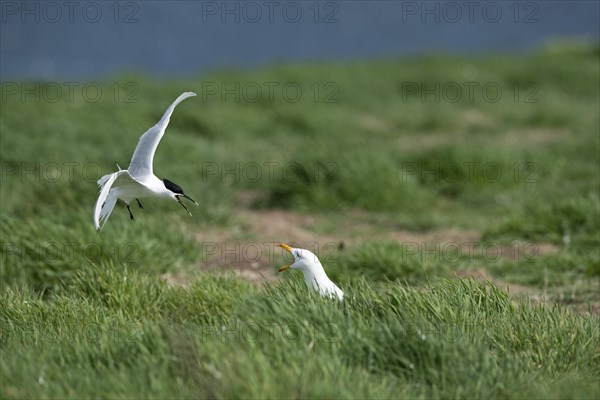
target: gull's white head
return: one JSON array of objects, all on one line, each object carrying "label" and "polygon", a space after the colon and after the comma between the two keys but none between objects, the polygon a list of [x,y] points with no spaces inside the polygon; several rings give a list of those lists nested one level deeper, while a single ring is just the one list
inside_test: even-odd
[{"label": "gull's white head", "polygon": [[278,246],[289,252],[294,257],[294,261],[290,264],[277,269],[281,273],[287,269],[297,269],[303,272],[307,285],[312,289],[327,297],[336,297],[340,300],[343,300],[343,293],[328,277],[325,272],[321,263],[316,255],[310,251],[305,249],[293,248],[285,244],[281,244]]},{"label": "gull's white head", "polygon": [[306,270],[314,270],[319,268],[322,269],[321,263],[315,254],[308,250],[304,249],[293,248],[285,244],[281,244],[278,246],[288,251],[294,257],[294,261],[290,264],[282,267],[277,271],[281,272],[289,268],[293,269]]}]

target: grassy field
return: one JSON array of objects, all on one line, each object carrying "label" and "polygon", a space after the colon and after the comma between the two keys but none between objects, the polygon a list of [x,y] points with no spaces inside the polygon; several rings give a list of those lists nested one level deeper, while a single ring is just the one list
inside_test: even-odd
[{"label": "grassy field", "polygon": [[[565,43],[524,55],[489,55],[473,58],[438,56],[373,62],[285,65],[251,71],[218,71],[194,78],[166,81],[133,74],[112,77],[100,82],[78,82],[71,92],[65,82],[3,82],[0,159],[2,164],[0,302],[1,398],[259,398],[600,398],[600,156],[600,49]],[[183,91],[199,93],[177,107],[155,158],[155,174],[175,182],[200,203],[189,216],[174,202],[146,199],[143,210],[132,207],[137,222],[130,222],[125,206],[118,204],[100,236],[93,228],[92,211],[97,195],[96,179],[120,166],[126,167],[140,134],[160,119],[165,108]],[[329,275],[346,293],[342,305],[310,294],[298,271],[274,272],[288,257],[273,246],[280,241],[311,249],[319,255]]]}]

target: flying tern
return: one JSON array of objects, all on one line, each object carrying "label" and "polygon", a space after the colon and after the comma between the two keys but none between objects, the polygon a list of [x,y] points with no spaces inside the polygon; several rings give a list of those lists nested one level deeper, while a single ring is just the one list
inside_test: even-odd
[{"label": "flying tern", "polygon": [[160,179],[153,174],[153,160],[156,149],[168,125],[175,107],[185,99],[197,95],[192,92],[185,92],[178,97],[168,108],[159,122],[143,134],[140,139],[127,169],[123,170],[117,165],[118,171],[114,173],[105,175],[97,181],[100,188],[100,193],[95,206],[94,215],[95,228],[99,230],[103,227],[115,206],[119,198],[127,205],[131,220],[135,220],[130,208],[131,201],[136,200],[139,207],[144,209],[138,198],[149,197],[169,198],[180,203],[191,216],[190,212],[180,198],[185,198],[198,205],[193,199],[186,195],[181,187],[167,179]]}]

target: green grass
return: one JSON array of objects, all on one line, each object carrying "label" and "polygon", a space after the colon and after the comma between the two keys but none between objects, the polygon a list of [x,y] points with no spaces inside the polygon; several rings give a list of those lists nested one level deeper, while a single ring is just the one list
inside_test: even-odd
[{"label": "green grass", "polygon": [[591,384],[599,372],[597,346],[600,337],[596,321],[576,316],[555,307],[515,306],[503,291],[473,282],[444,280],[410,288],[395,284],[374,285],[363,279],[344,283],[349,296],[343,306],[306,293],[304,283],[296,278],[262,291],[238,279],[200,275],[191,289],[169,289],[131,269],[103,265],[77,277],[69,285],[68,295],[52,295],[48,300],[22,289],[8,289],[3,295],[4,354],[2,361],[4,395],[9,397],[50,396],[128,397],[141,396],[159,397],[171,392],[180,397],[281,397],[395,397],[394,393],[412,397],[518,397],[523,390],[537,395],[565,382],[578,386],[564,397],[598,395],[597,387]]},{"label": "green grass", "polygon": [[[600,116],[600,66],[597,47],[565,46],[523,55],[493,55],[471,59],[447,56],[341,64],[284,65],[252,71],[219,71],[186,81],[159,81],[136,75],[119,76],[102,83],[106,95],[97,102],[86,101],[79,93],[54,103],[8,96],[1,107],[0,276],[1,398],[263,398],[598,398],[600,373],[599,287],[600,271]],[[344,304],[327,301],[310,293],[294,270],[262,288],[236,275],[201,271],[207,242],[225,240],[264,240],[245,218],[243,211],[261,214],[273,210],[314,217],[309,227],[292,226],[285,242],[300,240],[292,234],[302,227],[322,242],[324,237],[347,243],[321,257],[329,276],[345,291]],[[119,203],[100,236],[93,229],[91,212],[97,196],[96,179],[127,163],[141,133],[159,119],[167,105],[179,94],[192,89],[200,95],[179,105],[154,160],[158,176],[178,183],[201,204],[190,219],[177,204],[148,199],[144,211],[134,209],[136,224]],[[201,98],[205,83],[295,82],[304,90],[301,100],[221,101],[218,96]],[[504,92],[497,102],[461,97],[458,101],[436,100],[420,88],[469,81],[498,84]],[[493,278],[531,295],[515,298],[492,284],[455,278],[458,272],[482,269]],[[477,238],[473,254],[447,252],[434,245],[451,236]],[[139,89],[136,103],[115,102],[110,87],[116,81],[135,83]],[[492,257],[481,249],[506,249],[521,245],[520,257]],[[167,285],[160,277],[168,274],[186,280],[183,287]],[[336,84],[335,102],[323,102],[328,81]],[[278,255],[267,261],[274,271],[283,258]],[[260,166],[263,175],[258,179],[248,165]],[[317,81],[320,86],[318,102],[310,89]],[[407,95],[407,84],[417,84],[417,92]],[[253,201],[239,200],[250,191]],[[530,248],[552,249],[528,254]],[[524,102],[526,94],[538,102]]]}]

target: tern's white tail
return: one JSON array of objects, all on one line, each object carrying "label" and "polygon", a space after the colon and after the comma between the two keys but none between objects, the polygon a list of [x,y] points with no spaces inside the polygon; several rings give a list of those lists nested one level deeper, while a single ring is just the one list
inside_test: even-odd
[{"label": "tern's white tail", "polygon": [[120,174],[121,174],[127,171],[120,171],[110,174],[102,176],[97,182],[100,188],[100,193],[95,207],[94,216],[94,223],[97,230],[101,230],[101,221],[102,223],[102,227],[110,215],[116,204],[117,198],[115,192],[110,190],[113,184]]},{"label": "tern's white tail", "polygon": [[102,190],[102,188],[106,183],[115,173],[111,173],[113,174],[108,174],[101,177],[97,182],[97,183],[101,190]]}]

